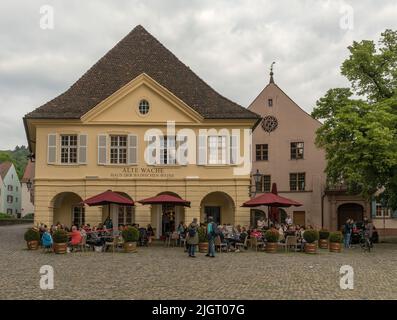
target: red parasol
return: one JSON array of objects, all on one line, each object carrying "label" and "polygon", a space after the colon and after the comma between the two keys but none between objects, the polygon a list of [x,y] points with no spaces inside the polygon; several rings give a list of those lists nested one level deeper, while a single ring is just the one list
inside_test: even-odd
[{"label": "red parasol", "polygon": [[190,202],[188,201],[172,195],[166,194],[162,194],[157,196],[145,199],[138,201],[140,203],[144,205],[155,204],[168,204],[180,206],[190,207]]},{"label": "red parasol", "polygon": [[270,219],[275,220],[275,216],[278,212],[279,207],[302,206],[302,204],[293,200],[277,195],[277,187],[275,183],[273,183],[272,188],[272,193],[265,193],[258,196],[245,202],[241,207],[249,207],[268,206],[268,217],[269,217],[268,221],[270,222]]}]

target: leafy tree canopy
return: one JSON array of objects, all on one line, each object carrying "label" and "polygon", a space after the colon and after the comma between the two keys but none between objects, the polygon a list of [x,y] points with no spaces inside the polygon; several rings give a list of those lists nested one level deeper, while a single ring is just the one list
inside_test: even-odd
[{"label": "leafy tree canopy", "polygon": [[27,157],[28,157],[29,153],[28,149],[24,146],[16,146],[16,148],[12,151],[6,150],[8,151],[0,151],[0,163],[4,162],[9,161],[13,163],[16,169],[18,175],[20,179],[23,177],[24,171],[28,161]]},{"label": "leafy tree canopy", "polygon": [[330,89],[325,95],[317,101],[312,116],[323,121],[323,126],[318,129],[315,143],[320,147],[325,149],[327,162],[326,172],[330,184],[345,184],[351,192],[356,192],[367,198],[373,196],[376,191],[385,190],[381,195],[381,200],[386,205],[397,208],[397,31],[387,30],[382,33],[378,46],[372,41],[366,40],[359,42],[355,42],[349,47],[350,55],[342,64],[341,73],[351,82],[351,88],[338,88]]}]

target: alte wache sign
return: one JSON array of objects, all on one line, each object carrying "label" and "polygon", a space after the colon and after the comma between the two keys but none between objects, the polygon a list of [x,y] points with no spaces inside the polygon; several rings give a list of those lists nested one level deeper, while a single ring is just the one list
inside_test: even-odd
[{"label": "alte wache sign", "polygon": [[111,173],[111,177],[114,178],[170,178],[174,177],[174,173],[166,172],[170,169],[163,168],[149,167],[128,167],[121,169],[121,172],[115,172]]}]

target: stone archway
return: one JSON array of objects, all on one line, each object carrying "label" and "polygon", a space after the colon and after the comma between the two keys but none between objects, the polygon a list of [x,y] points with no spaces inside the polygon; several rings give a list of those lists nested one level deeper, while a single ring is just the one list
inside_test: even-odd
[{"label": "stone archway", "polygon": [[202,199],[200,209],[201,222],[206,222],[208,216],[212,216],[217,224],[226,224],[235,225],[235,204],[231,196],[224,192],[216,191],[208,194]]},{"label": "stone archway", "polygon": [[355,221],[362,221],[364,217],[364,209],[362,205],[361,204],[353,203],[346,203],[339,205],[337,210],[338,214],[338,230],[341,230],[343,226],[347,219],[352,219]]},{"label": "stone archway", "polygon": [[85,207],[81,204],[83,200],[79,195],[73,192],[63,192],[58,194],[53,198],[51,202],[51,206],[53,209],[53,224],[59,223],[69,227],[74,224],[79,225],[85,224]]}]

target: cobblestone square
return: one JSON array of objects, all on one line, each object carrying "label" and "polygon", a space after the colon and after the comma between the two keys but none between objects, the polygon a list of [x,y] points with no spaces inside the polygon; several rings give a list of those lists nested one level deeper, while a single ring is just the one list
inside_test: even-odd
[{"label": "cobblestone square", "polygon": [[[181,248],[165,248],[160,245],[147,248],[139,248],[136,254],[127,254],[122,252],[112,253],[79,252],[62,255],[27,250],[22,236],[26,226],[0,227],[0,267],[1,271],[0,284],[0,299],[200,299],[397,299],[397,245],[389,244],[377,244],[372,253],[364,253],[359,247],[337,254],[322,250],[315,256],[301,253],[284,253],[270,254],[249,250],[238,253],[221,253],[214,259],[209,259],[200,253],[196,259],[188,258]],[[55,290],[41,290],[39,286],[40,275],[39,270],[42,265],[51,265],[55,271]],[[354,290],[341,290],[339,284],[340,277],[339,270],[342,265],[351,265],[354,269]]]}]

